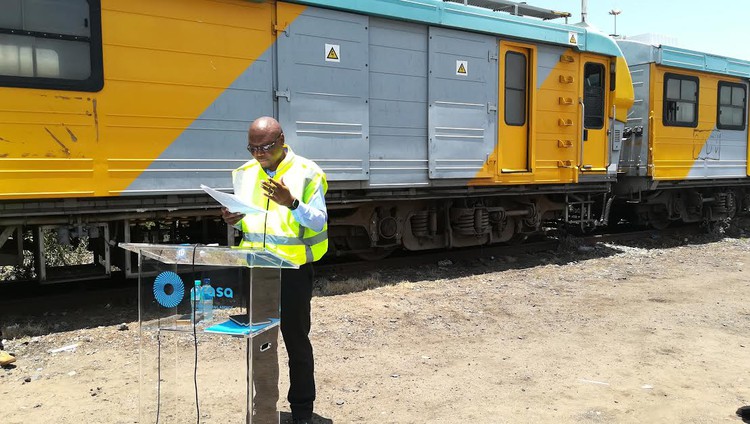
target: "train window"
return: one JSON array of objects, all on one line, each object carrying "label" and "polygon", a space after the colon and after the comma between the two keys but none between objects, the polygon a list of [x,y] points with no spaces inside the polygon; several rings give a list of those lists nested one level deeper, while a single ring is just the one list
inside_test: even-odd
[{"label": "train window", "polygon": [[604,85],[605,79],[605,69],[602,64],[592,63],[586,63],[584,67],[584,88],[583,92],[584,100],[584,127],[588,129],[601,129],[604,125],[604,103],[605,89]]},{"label": "train window", "polygon": [[527,60],[525,55],[515,52],[508,52],[505,56],[505,93],[504,108],[505,124],[513,126],[522,126],[526,123],[527,101]]},{"label": "train window", "polygon": [[744,130],[745,126],[746,106],[747,98],[745,85],[720,81],[718,85],[718,97],[717,126],[719,129]]},{"label": "train window", "polygon": [[697,77],[667,73],[665,74],[664,95],[663,124],[666,126],[673,126],[696,127],[698,120],[698,102],[699,82]]},{"label": "train window", "polygon": [[101,49],[100,9],[99,0],[0,0],[0,54],[0,86],[56,89],[82,91],[99,91],[103,84]]}]

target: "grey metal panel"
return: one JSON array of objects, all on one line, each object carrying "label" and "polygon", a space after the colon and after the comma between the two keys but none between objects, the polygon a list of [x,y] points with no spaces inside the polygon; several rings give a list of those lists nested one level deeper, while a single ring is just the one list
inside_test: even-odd
[{"label": "grey metal panel", "polygon": [[246,149],[248,128],[251,121],[260,116],[273,116],[272,80],[273,76],[273,50],[269,49],[257,59],[197,118],[178,137],[158,158],[151,163],[148,168],[122,193],[128,195],[189,192],[200,191],[199,184],[232,190],[231,171],[251,158]]},{"label": "grey metal panel", "polygon": [[626,175],[633,176],[643,176],[647,175],[648,155],[649,120],[648,119],[650,107],[649,95],[650,77],[650,64],[644,64],[629,67],[633,84],[635,101],[628,113],[627,126],[631,128],[642,127],[643,131],[641,136],[634,135],[627,140],[622,145],[622,150],[620,156],[620,170],[625,172]]},{"label": "grey metal panel", "polygon": [[370,84],[371,94],[369,107],[370,113],[370,187],[429,185],[427,143],[427,64],[428,32],[426,25],[422,25],[372,18],[370,22]]},{"label": "grey metal panel", "polygon": [[622,136],[624,132],[625,124],[610,117],[610,126],[611,130],[610,139],[610,148],[607,172],[608,176],[616,178],[619,168],[620,155],[622,150],[623,143],[622,140]]},{"label": "grey metal panel", "polygon": [[[329,180],[367,180],[369,171],[369,110],[367,102],[369,95],[368,60],[368,17],[364,16],[316,8],[307,8],[277,39],[278,57],[278,89],[285,97],[278,97],[279,118],[290,145],[299,154],[315,161],[326,173]],[[340,45],[339,62],[326,61],[326,44]]]},{"label": "grey metal panel", "polygon": [[556,46],[543,45],[536,45],[537,51],[536,57],[537,67],[537,85],[536,89],[539,90],[560,62],[560,56],[568,49]]},{"label": "grey metal panel", "polygon": [[[431,178],[470,178],[475,177],[495,147],[497,130],[497,41],[495,37],[440,28],[430,27],[429,32],[429,174]],[[457,75],[457,61],[468,61],[467,75]]]},{"label": "grey metal panel", "polygon": [[618,40],[617,43],[620,47],[629,65],[648,63],[654,63],[678,68],[696,70],[743,77],[750,77],[750,61],[732,58],[661,44],[657,46],[633,40]]},{"label": "grey metal panel", "polygon": [[724,130],[714,129],[704,145],[686,179],[719,178],[741,178],[746,176],[747,170],[747,124],[745,130]]},{"label": "grey metal panel", "polygon": [[618,40],[616,41],[622,52],[628,64],[631,68],[637,65],[647,64],[656,62],[657,58],[658,50],[656,47],[649,44],[637,41],[623,40]]}]

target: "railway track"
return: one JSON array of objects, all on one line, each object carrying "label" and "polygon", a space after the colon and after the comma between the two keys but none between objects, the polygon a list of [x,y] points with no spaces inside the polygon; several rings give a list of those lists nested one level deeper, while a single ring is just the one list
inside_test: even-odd
[{"label": "railway track", "polygon": [[[134,312],[137,301],[137,289],[136,282],[122,279],[110,279],[106,280],[94,280],[48,285],[41,285],[29,283],[0,284],[0,325],[3,321],[3,317],[35,316],[58,311],[72,311],[94,307],[125,305],[133,305]],[[469,264],[473,261],[489,261],[499,257],[517,256],[559,250],[566,239],[557,235],[550,234],[545,237],[512,245],[487,246],[424,252],[400,252],[393,256],[376,261],[349,260],[343,259],[328,259],[316,264],[316,275],[320,278],[356,276],[383,270],[401,269],[442,263]],[[584,246],[593,246],[598,243],[621,242],[659,237],[696,235],[702,231],[698,226],[692,225],[672,228],[665,230],[623,230],[573,237],[573,245]]]}]

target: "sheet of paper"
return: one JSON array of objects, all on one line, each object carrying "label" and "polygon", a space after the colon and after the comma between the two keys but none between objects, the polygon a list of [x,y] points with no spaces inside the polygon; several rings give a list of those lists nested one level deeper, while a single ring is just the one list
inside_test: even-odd
[{"label": "sheet of paper", "polygon": [[218,191],[202,184],[199,187],[224,206],[231,212],[237,212],[247,214],[267,213],[267,211],[245,202],[235,195]]}]

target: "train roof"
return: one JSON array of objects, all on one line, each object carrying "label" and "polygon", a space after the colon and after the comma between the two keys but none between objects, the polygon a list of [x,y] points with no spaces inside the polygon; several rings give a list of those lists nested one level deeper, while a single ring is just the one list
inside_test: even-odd
[{"label": "train roof", "polygon": [[654,45],[632,40],[618,40],[617,43],[622,50],[629,65],[634,65],[652,63],[678,68],[708,72],[739,77],[750,78],[750,61],[733,58],[665,45]]},{"label": "train roof", "polygon": [[507,0],[443,0],[458,3],[466,4],[509,13],[520,16],[530,16],[546,20],[562,18],[567,18],[571,16],[570,12],[557,11],[533,6],[523,3]]},{"label": "train roof", "polygon": [[589,27],[550,22],[543,19],[552,19],[553,13],[564,14],[565,12],[548,11],[547,15],[542,14],[541,8],[528,9],[527,14],[534,17],[536,12],[543,20],[505,13],[501,7],[491,8],[490,1],[476,2],[477,6],[450,1],[434,0],[285,0],[294,3],[335,9],[357,13],[453,28],[507,36],[515,38],[574,47],[578,50],[619,57],[623,54],[612,38]]}]

